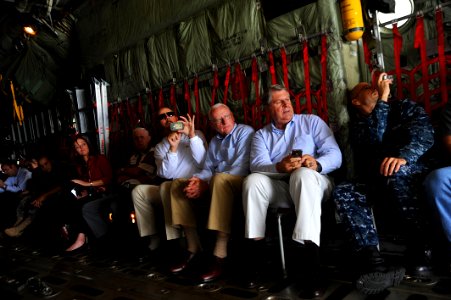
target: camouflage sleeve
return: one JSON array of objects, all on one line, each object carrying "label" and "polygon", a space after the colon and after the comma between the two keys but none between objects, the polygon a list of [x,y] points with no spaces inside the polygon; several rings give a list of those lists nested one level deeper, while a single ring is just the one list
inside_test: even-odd
[{"label": "camouflage sleeve", "polygon": [[415,163],[425,152],[431,148],[434,143],[434,131],[428,115],[422,107],[408,100],[405,100],[402,106],[402,114],[408,124],[407,125],[410,142],[402,147],[399,151],[399,156],[405,159],[409,163]]}]

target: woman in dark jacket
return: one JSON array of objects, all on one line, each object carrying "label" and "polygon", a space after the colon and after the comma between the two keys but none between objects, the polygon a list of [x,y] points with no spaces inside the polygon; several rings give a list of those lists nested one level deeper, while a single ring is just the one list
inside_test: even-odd
[{"label": "woman in dark jacket", "polygon": [[77,178],[71,180],[76,187],[72,190],[75,196],[70,202],[71,228],[77,234],[76,241],[65,251],[72,251],[87,245],[87,234],[92,233],[95,238],[99,238],[106,234],[108,229],[107,218],[105,211],[113,196],[110,193],[110,184],[112,180],[112,169],[106,157],[102,155],[94,155],[88,141],[85,137],[79,135],[74,138],[75,162],[75,166]]}]

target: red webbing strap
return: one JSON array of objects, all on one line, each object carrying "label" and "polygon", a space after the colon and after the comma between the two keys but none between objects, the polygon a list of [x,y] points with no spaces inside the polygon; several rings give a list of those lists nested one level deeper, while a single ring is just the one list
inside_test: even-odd
[{"label": "red webbing strap", "polygon": [[304,96],[305,94],[306,93],[302,92],[298,94],[290,93],[294,98],[295,103],[295,107],[294,109],[296,114],[300,114],[301,113],[301,109],[300,98]]},{"label": "red webbing strap", "polygon": [[252,61],[252,81],[254,85],[255,93],[255,101],[253,106],[252,107],[251,117],[252,127],[255,129],[259,128],[260,125],[261,127],[261,100],[259,88],[259,75],[257,62],[257,58],[253,56]]},{"label": "red webbing strap", "polygon": [[414,48],[420,48],[421,64],[422,76],[421,80],[423,87],[423,98],[425,110],[429,115],[431,111],[430,102],[430,96],[428,82],[429,84],[428,64],[426,50],[426,45],[424,35],[424,21],[423,16],[417,16],[416,21],[417,21],[416,26]]},{"label": "red webbing strap", "polygon": [[155,109],[154,101],[153,100],[153,95],[150,89],[147,93],[148,99],[148,103],[150,108],[150,112],[147,113],[151,116],[150,117],[152,128],[156,128],[157,123],[156,120],[156,116],[157,112]]},{"label": "red webbing strap", "polygon": [[145,123],[143,107],[142,100],[142,98],[141,93],[138,97],[138,116],[139,118],[138,123],[143,123],[143,124]]},{"label": "red webbing strap", "polygon": [[447,75],[447,71],[445,52],[445,35],[443,25],[443,10],[439,7],[436,11],[436,21],[438,50],[439,70],[440,81],[441,99],[441,105],[447,104],[448,100],[447,83],[446,79]]},{"label": "red webbing strap", "polygon": [[171,84],[170,89],[170,99],[171,107],[174,109],[175,113],[177,109],[176,100],[176,84]]},{"label": "red webbing strap", "polygon": [[321,92],[319,97],[318,95],[318,106],[319,114],[326,123],[328,122],[328,117],[327,94],[327,35],[323,34],[321,37],[321,62],[320,60],[321,66]]},{"label": "red webbing strap", "polygon": [[197,74],[194,78],[194,88],[195,106],[195,116],[196,114],[195,124],[196,128],[199,128],[199,125],[201,121],[201,116],[200,111],[201,109],[200,104],[199,89],[198,82],[198,78]]},{"label": "red webbing strap", "polygon": [[310,82],[309,65],[308,44],[307,40],[302,41],[303,51],[303,55],[304,69],[305,87],[306,99],[307,111],[309,114],[312,113],[311,93]]},{"label": "red webbing strap", "polygon": [[287,88],[289,91],[289,86],[288,71],[287,58],[286,51],[284,47],[283,47],[280,49],[281,53],[282,65],[283,73],[283,77],[285,88]]},{"label": "red webbing strap", "polygon": [[154,105],[152,92],[149,90],[147,94],[148,96],[148,102],[151,112],[151,116],[154,112],[155,114],[155,109]]},{"label": "red webbing strap", "polygon": [[403,40],[401,35],[399,32],[398,28],[397,23],[394,23],[392,28],[394,40],[394,60],[395,66],[396,82],[397,90],[396,94],[398,99],[404,99],[403,92],[401,66],[401,53]]},{"label": "red webbing strap", "polygon": [[191,99],[189,87],[188,80],[185,80],[184,83],[184,99],[187,103],[188,109],[188,113],[191,117],[192,115]]},{"label": "red webbing strap", "polygon": [[132,106],[129,99],[128,98],[126,99],[127,113],[129,122],[126,122],[127,125],[128,123],[129,129],[130,129],[136,126],[136,120],[135,115],[133,111]]},{"label": "red webbing strap", "polygon": [[212,92],[211,105],[209,106],[213,106],[215,103],[216,96],[218,87],[219,87],[219,83],[218,72],[217,68],[214,68],[213,77],[213,87]]},{"label": "red webbing strap", "polygon": [[228,95],[228,90],[230,79],[231,72],[231,68],[230,63],[228,66],[227,64],[226,74],[224,84],[224,91],[223,102],[226,106],[227,105]]},{"label": "red webbing strap", "polygon": [[243,112],[244,119],[244,123],[248,125],[248,111],[246,105],[247,92],[246,85],[246,79],[241,69],[241,66],[239,62],[235,64],[234,75],[234,84],[232,85],[234,88],[235,100],[241,100]]},{"label": "red webbing strap", "polygon": [[159,109],[160,109],[165,106],[164,101],[163,92],[163,88],[161,87],[159,91],[158,99],[158,103]]},{"label": "red webbing strap", "polygon": [[275,71],[275,66],[273,52],[271,51],[268,52],[268,57],[270,65],[269,68],[271,76],[271,81],[272,85],[277,84],[276,72]]}]

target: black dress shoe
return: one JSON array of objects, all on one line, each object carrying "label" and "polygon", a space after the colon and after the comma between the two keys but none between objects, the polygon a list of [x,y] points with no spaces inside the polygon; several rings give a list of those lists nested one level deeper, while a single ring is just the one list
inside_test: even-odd
[{"label": "black dress shoe", "polygon": [[169,268],[169,271],[174,274],[177,274],[181,272],[187,268],[191,260],[194,258],[195,254],[188,251],[184,251],[186,252],[182,254],[182,259],[178,262],[173,265]]},{"label": "black dress shoe", "polygon": [[200,275],[202,281],[207,282],[209,282],[217,279],[223,274],[224,268],[225,259],[224,258],[220,258],[215,256],[205,272],[204,273]]}]

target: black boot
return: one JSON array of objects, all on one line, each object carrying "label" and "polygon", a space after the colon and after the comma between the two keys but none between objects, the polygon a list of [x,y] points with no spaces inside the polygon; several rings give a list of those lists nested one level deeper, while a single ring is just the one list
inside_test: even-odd
[{"label": "black boot", "polygon": [[432,252],[430,248],[423,244],[419,243],[411,243],[407,245],[406,253],[405,254],[407,271],[405,272],[411,277],[416,279],[414,280],[426,281],[430,280],[432,276]]},{"label": "black boot", "polygon": [[267,248],[266,242],[264,239],[260,240],[255,240],[247,239],[244,243],[245,245],[244,250],[245,248],[244,254],[241,258],[242,262],[242,266],[248,266],[244,268],[239,268],[245,270],[238,276],[240,281],[239,285],[240,285],[246,288],[255,288],[258,284],[262,276],[262,274],[265,268]]},{"label": "black boot", "polygon": [[406,270],[402,267],[387,266],[384,259],[376,246],[368,246],[359,251],[358,255],[361,266],[361,273],[356,282],[356,288],[364,294],[369,295],[378,294],[390,287],[397,286],[402,280]]},{"label": "black boot", "polygon": [[305,272],[301,278],[302,278],[300,285],[301,289],[299,297],[305,299],[311,299],[319,297],[323,295],[325,287],[321,280],[320,263],[320,255],[319,248],[315,243],[307,242],[304,246],[303,252],[302,254],[303,268]]}]

